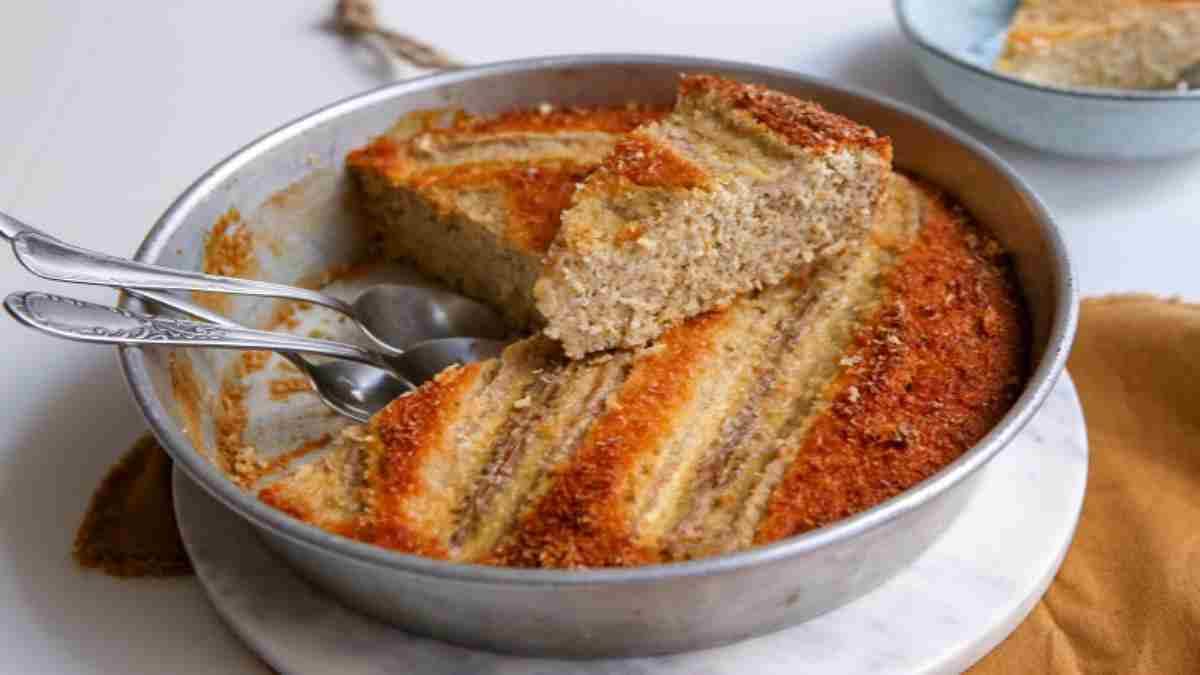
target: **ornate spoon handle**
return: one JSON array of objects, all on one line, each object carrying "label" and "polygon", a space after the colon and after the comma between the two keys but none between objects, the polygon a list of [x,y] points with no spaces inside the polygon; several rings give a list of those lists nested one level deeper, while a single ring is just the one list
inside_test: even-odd
[{"label": "ornate spoon handle", "polygon": [[41,292],[22,292],[9,295],[4,302],[6,310],[18,321],[48,334],[65,339],[103,344],[151,345],[300,352],[353,360],[390,370],[394,369],[377,354],[352,345],[243,328],[137,314],[123,309],[105,306]]},{"label": "ornate spoon handle", "polygon": [[[125,293],[137,298],[150,301],[177,311],[217,325],[233,328],[242,328],[239,324],[221,315],[211,311],[197,304],[166,292],[140,289],[124,289]],[[301,355],[293,352],[277,352],[281,356],[289,361],[303,372],[308,373],[313,364],[304,359]]]},{"label": "ornate spoon handle", "polygon": [[73,246],[30,228],[18,231],[13,224],[23,225],[8,216],[0,220],[6,232],[12,230],[12,244],[18,260],[35,275],[52,280],[97,285],[158,290],[184,290],[283,298],[307,302],[331,308],[353,318],[354,311],[350,304],[311,290],[272,283],[190,272],[132,261]]}]

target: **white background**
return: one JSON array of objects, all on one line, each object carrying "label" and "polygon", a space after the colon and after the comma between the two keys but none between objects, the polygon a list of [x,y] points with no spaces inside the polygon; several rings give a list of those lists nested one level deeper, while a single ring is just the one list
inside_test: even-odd
[{"label": "white background", "polygon": [[[322,29],[332,3],[325,0],[123,2],[6,0],[0,14],[0,209],[80,245],[127,255],[175,196],[206,169],[257,135],[327,103],[381,84],[390,76],[362,60],[337,36]],[[1016,166],[1046,201],[1064,228],[1086,294],[1136,290],[1200,299],[1196,254],[1200,239],[1200,158],[1140,164],[1086,163],[1052,158],[1015,146],[981,130],[941,103],[915,70],[886,0],[696,2],[566,1],[436,2],[380,1],[388,24],[431,41],[470,63],[549,54],[609,51],[674,53],[750,61],[812,72],[897,97],[942,116],[985,141]],[[220,624],[194,580],[121,581],[75,569],[69,554],[74,529],[102,473],[144,428],[109,350],[54,341],[0,319],[0,655],[0,670],[15,672],[264,672],[264,668]],[[57,286],[31,278],[5,256],[0,256],[0,292],[56,288],[87,299],[111,302],[112,291]]]}]

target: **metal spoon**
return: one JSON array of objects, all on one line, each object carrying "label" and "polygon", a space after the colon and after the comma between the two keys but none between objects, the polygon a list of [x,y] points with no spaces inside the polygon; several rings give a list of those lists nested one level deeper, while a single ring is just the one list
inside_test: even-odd
[{"label": "metal spoon", "polygon": [[18,260],[36,276],[58,281],[150,290],[183,290],[282,298],[311,303],[333,309],[351,318],[380,349],[397,355],[413,344],[446,337],[469,337],[504,339],[508,331],[503,319],[488,306],[447,291],[410,286],[385,285],[369,289],[352,304],[316,291],[266,282],[196,273],[132,261],[69,245],[10,216],[0,213],[0,236],[10,240]]},{"label": "metal spoon", "polygon": [[[353,361],[385,370],[408,380],[419,382],[453,364],[480,360],[498,355],[504,347],[503,342],[468,338],[453,338],[431,341],[416,345],[400,356],[378,353],[348,344],[243,328],[147,315],[41,292],[22,292],[9,295],[4,302],[6,310],[21,323],[56,337],[84,342],[143,346],[152,345],[203,348],[247,349],[314,354]],[[387,395],[374,390],[338,400],[337,411],[361,409],[363,413],[369,413],[367,405],[382,407],[392,399],[383,400]],[[325,395],[334,396],[342,385],[323,384]],[[370,388],[371,382],[364,380],[359,383]]]},{"label": "metal spoon", "polygon": [[[280,351],[279,355],[287,360],[309,378],[315,392],[324,403],[339,414],[363,423],[393,400],[414,388],[410,382],[385,369],[349,360],[336,360],[315,364],[296,352]],[[237,323],[185,299],[164,292],[126,289],[126,293],[218,325],[233,328],[241,328]]]}]

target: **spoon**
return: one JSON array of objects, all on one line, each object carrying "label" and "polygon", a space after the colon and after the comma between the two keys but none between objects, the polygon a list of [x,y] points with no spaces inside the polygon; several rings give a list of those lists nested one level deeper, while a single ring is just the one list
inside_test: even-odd
[{"label": "spoon", "polygon": [[[319,398],[334,411],[358,422],[365,423],[376,413],[396,398],[414,388],[410,382],[385,369],[350,360],[334,360],[317,364],[294,352],[276,352],[307,376]],[[240,327],[237,323],[185,299],[164,292],[126,289],[126,293],[218,325],[233,328]]]},{"label": "spoon", "polygon": [[[418,383],[449,366],[498,356],[504,346],[503,342],[471,338],[451,338],[428,341],[414,346],[399,356],[375,352],[347,344],[238,327],[147,315],[41,292],[20,292],[9,295],[4,302],[6,310],[19,322],[56,337],[84,342],[141,346],[152,345],[200,348],[247,349],[314,354],[366,364]],[[369,416],[366,405],[384,407],[386,394],[372,390],[338,400],[335,410],[361,411],[349,416],[362,422]],[[334,397],[344,385],[322,384],[324,395]],[[363,378],[360,383],[364,387],[378,386]]]},{"label": "spoon", "polygon": [[311,303],[332,309],[352,318],[378,348],[396,356],[411,345],[433,339],[449,337],[468,337],[503,339],[509,333],[503,319],[488,306],[448,291],[411,286],[383,285],[368,289],[352,304],[316,291],[267,282],[203,274],[132,261],[73,246],[23,223],[12,217],[0,212],[0,236],[10,240],[18,260],[35,275],[51,280],[136,289],[198,291],[282,298]]}]

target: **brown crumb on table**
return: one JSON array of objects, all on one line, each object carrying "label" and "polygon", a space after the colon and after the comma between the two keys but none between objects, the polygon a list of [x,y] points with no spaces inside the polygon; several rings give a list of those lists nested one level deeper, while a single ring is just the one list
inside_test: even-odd
[{"label": "brown crumb on table", "polygon": [[175,517],[171,484],[171,461],[152,435],[143,435],[108,473],[94,494],[75,539],[73,553],[75,559],[82,567],[96,569],[116,577],[165,577],[192,574],[192,566],[179,534]]}]

